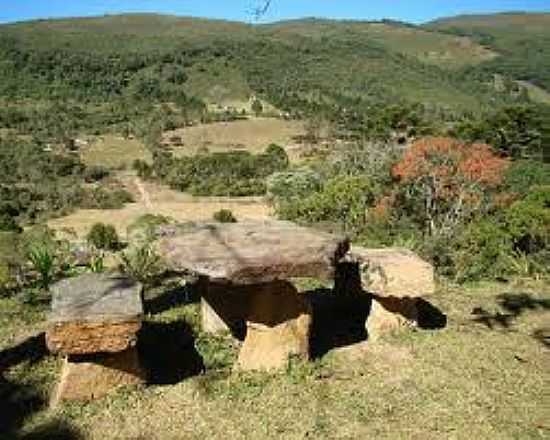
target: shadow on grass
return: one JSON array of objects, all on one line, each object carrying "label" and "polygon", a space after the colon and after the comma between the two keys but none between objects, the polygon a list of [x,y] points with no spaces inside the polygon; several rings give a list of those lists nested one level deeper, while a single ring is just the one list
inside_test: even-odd
[{"label": "shadow on grass", "polygon": [[416,306],[418,315],[417,320],[418,328],[428,330],[436,330],[445,328],[447,324],[447,316],[439,309],[435,306],[429,302],[419,297],[416,301]]},{"label": "shadow on grass", "polygon": [[509,329],[514,324],[515,320],[528,311],[539,311],[550,310],[550,299],[542,299],[534,298],[531,294],[525,293],[505,293],[497,296],[497,304],[503,311],[490,312],[481,307],[475,307],[471,312],[474,317],[472,321],[482,324],[491,330],[496,328]]},{"label": "shadow on grass", "polygon": [[45,340],[45,334],[43,332],[30,337],[13,347],[0,351],[0,372],[6,369],[16,365],[22,362],[27,361],[33,364],[44,358],[48,353]]},{"label": "shadow on grass", "polygon": [[377,301],[383,309],[392,314],[401,315],[406,319],[416,319],[419,329],[434,330],[444,328],[447,324],[447,316],[435,306],[422,298],[392,297],[379,297],[369,292],[363,290],[359,264],[353,261],[339,263],[336,273],[334,290],[320,289],[308,292],[313,311],[313,319],[311,343],[311,357],[319,358],[334,348],[351,345],[368,339],[366,324],[372,310],[373,300]]},{"label": "shadow on grass", "polygon": [[370,312],[372,300],[369,295],[344,296],[336,294],[330,289],[318,289],[307,293],[309,297],[313,313],[310,348],[312,358],[320,358],[334,348],[350,345],[366,340],[368,335],[365,326],[365,322]]},{"label": "shadow on grass", "polygon": [[47,402],[42,393],[32,384],[22,384],[14,382],[5,378],[4,374],[6,370],[23,362],[36,363],[43,359],[47,354],[44,332],[26,339],[16,346],[0,351],[0,438],[17,440],[46,439],[75,440],[83,438],[78,431],[65,422],[59,421],[53,421],[36,428],[32,431],[23,435],[19,432],[27,419],[37,412],[46,408]]},{"label": "shadow on grass", "polygon": [[204,365],[202,357],[195,348],[195,336],[190,326],[184,321],[178,321],[169,323],[155,322],[145,322],[140,332],[138,340],[138,348],[142,364],[148,372],[148,383],[155,385],[173,385],[189,377],[200,374],[204,371]]},{"label": "shadow on grass", "polygon": [[550,328],[542,328],[537,330],[533,333],[533,337],[547,348],[550,348]]}]

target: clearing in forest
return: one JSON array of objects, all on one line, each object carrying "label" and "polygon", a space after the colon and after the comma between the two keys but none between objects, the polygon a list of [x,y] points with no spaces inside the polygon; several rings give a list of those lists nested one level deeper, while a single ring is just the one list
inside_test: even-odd
[{"label": "clearing in forest", "polygon": [[196,197],[176,191],[155,183],[142,181],[129,173],[119,177],[124,187],[134,195],[135,203],[126,204],[123,208],[110,210],[92,209],[81,209],[67,216],[48,221],[48,225],[55,230],[73,230],[80,237],[84,237],[89,231],[93,224],[100,222],[112,224],[121,236],[125,238],[127,227],[143,214],[153,214],[169,217],[179,222],[196,221],[212,221],[214,213],[222,209],[230,209],[238,220],[261,220],[269,218],[271,210],[262,197]]},{"label": "clearing in forest", "polygon": [[173,130],[165,133],[163,137],[169,144],[171,139],[176,138],[181,139],[182,146],[173,146],[175,155],[194,155],[197,151],[206,149],[210,151],[225,151],[237,149],[243,149],[253,152],[263,152],[267,146],[274,143],[284,147],[296,141],[292,140],[297,136],[304,135],[305,131],[303,122],[271,118],[253,118],[253,119],[228,122],[220,122]]}]

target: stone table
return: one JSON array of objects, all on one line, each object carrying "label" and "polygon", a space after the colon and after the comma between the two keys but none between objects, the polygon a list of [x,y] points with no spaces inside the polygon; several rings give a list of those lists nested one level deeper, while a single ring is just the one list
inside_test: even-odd
[{"label": "stone table", "polygon": [[265,221],[230,224],[207,224],[184,230],[174,229],[171,234],[165,231],[157,243],[157,250],[171,270],[199,274],[199,286],[201,293],[203,330],[213,332],[224,330],[237,331],[240,322],[246,322],[246,336],[240,351],[237,366],[245,370],[269,370],[284,367],[292,354],[308,358],[309,352],[309,332],[311,321],[311,311],[307,299],[298,292],[289,279],[302,277],[333,280],[337,264],[349,249],[349,241],[344,238],[301,227],[288,222]]},{"label": "stone table", "polygon": [[50,351],[65,356],[61,378],[52,399],[52,404],[65,400],[90,400],[102,397],[118,386],[142,383],[144,375],[140,365],[136,347],[137,333],[141,326],[143,310],[141,298],[142,286],[120,275],[110,274],[85,274],[78,277],[64,280],[51,287],[52,303],[46,335],[46,342]]}]

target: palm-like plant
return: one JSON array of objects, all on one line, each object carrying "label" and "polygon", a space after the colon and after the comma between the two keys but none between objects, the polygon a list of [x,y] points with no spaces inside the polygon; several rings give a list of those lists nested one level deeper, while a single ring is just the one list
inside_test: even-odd
[{"label": "palm-like plant", "polygon": [[42,288],[46,290],[48,289],[53,279],[55,264],[55,256],[48,246],[42,245],[34,245],[29,249],[28,258],[34,270],[38,271],[39,277],[39,283]]}]

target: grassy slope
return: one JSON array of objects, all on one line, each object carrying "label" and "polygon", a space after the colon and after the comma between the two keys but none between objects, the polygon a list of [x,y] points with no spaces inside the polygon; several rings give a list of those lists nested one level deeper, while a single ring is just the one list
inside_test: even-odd
[{"label": "grassy slope", "polygon": [[291,38],[296,35],[314,39],[340,39],[344,38],[373,41],[390,51],[414,57],[422,61],[448,68],[480,63],[495,56],[492,52],[468,39],[433,32],[417,27],[394,23],[349,21],[339,21],[310,19],[290,21],[263,26],[263,30],[275,37],[286,39]]},{"label": "grassy slope", "polygon": [[508,14],[461,16],[437,20],[426,25],[427,29],[470,36],[502,55],[487,65],[489,69],[493,69],[501,73],[507,73],[519,80],[531,81],[538,85],[550,90],[550,40],[550,13],[530,14],[524,13]]},{"label": "grassy slope", "polygon": [[[80,433],[85,439],[104,439],[106,431],[112,439],[144,438],[155,439],[336,438],[420,439],[465,438],[531,439],[544,438],[549,432],[545,386],[549,379],[548,322],[550,310],[550,286],[539,283],[528,285],[508,285],[490,284],[467,288],[443,288],[432,300],[449,317],[445,330],[408,332],[373,343],[332,351],[313,364],[296,363],[286,372],[274,375],[237,373],[230,371],[237,349],[227,340],[213,338],[199,333],[199,304],[180,305],[148,316],[142,339],[147,361],[158,379],[168,379],[176,370],[181,372],[170,385],[155,385],[142,389],[122,391],[106,399],[87,405],[69,405],[55,411],[48,411],[41,406],[52,389],[60,363],[55,357],[45,356],[40,340],[29,339],[29,332],[37,328],[45,315],[44,307],[21,306],[14,300],[0,298],[0,363],[11,353],[10,367],[4,374],[8,382],[0,386],[0,391],[9,411],[0,413],[0,418],[10,416],[0,426],[0,436],[7,439],[6,429],[22,427],[23,431],[43,434],[35,438],[54,438],[52,433],[61,430]],[[204,359],[206,375],[191,374],[194,355],[193,345]],[[23,401],[33,397],[35,406],[20,406]],[[196,335],[194,342],[184,336],[192,330]],[[490,327],[474,319],[485,316]],[[13,346],[19,346],[18,356],[13,357]]]},{"label": "grassy slope", "polygon": [[[127,15],[79,19],[48,20],[0,26],[0,37],[16,38],[20,43],[20,47],[35,50],[49,50],[62,48],[66,51],[99,53],[107,57],[122,53],[142,53],[195,48],[216,47],[220,43],[232,45],[233,57],[207,58],[191,63],[186,91],[209,100],[246,100],[252,89],[258,89],[251,79],[262,66],[268,66],[268,72],[263,72],[259,84],[274,80],[285,80],[292,84],[299,83],[295,90],[328,90],[351,96],[365,97],[373,94],[394,99],[402,98],[461,107],[475,106],[487,99],[480,90],[480,85],[453,78],[446,73],[447,69],[481,62],[491,56],[490,52],[467,39],[430,32],[419,28],[393,24],[313,20],[290,22],[255,27],[242,23],[151,15]],[[270,45],[265,57],[258,51],[257,44],[263,42]]]}]

